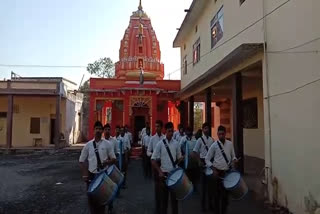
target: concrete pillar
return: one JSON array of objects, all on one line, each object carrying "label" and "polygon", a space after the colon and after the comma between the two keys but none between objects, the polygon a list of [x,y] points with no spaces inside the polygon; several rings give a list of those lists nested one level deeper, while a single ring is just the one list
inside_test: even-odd
[{"label": "concrete pillar", "polygon": [[189,99],[188,105],[189,103],[188,110],[188,126],[190,126],[193,130],[194,126],[194,96],[191,96]]},{"label": "concrete pillar", "polygon": [[7,148],[11,148],[12,146],[12,137],[13,121],[13,102],[14,100],[13,95],[8,95],[8,102],[7,119],[7,130],[6,135],[7,139]]},{"label": "concrete pillar", "polygon": [[211,109],[212,97],[211,89],[210,87],[206,89],[206,94],[205,111],[205,122],[209,123],[210,127],[210,137],[211,135],[212,115]]},{"label": "concrete pillar", "polygon": [[233,141],[235,148],[235,152],[237,157],[241,157],[241,159],[238,164],[238,168],[241,173],[244,173],[244,155],[243,136],[242,115],[243,112],[242,107],[242,77],[240,72],[237,73],[233,75],[232,84],[232,101],[233,123]]},{"label": "concrete pillar", "polygon": [[54,143],[55,141],[55,146],[58,147],[60,138],[60,131],[61,127],[60,129],[61,123],[61,95],[58,95],[56,98],[56,112],[55,117],[56,115],[55,126],[55,136]]}]

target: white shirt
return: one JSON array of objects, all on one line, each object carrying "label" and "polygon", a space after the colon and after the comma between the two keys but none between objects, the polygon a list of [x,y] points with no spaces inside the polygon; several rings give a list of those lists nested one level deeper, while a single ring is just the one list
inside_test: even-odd
[{"label": "white shirt", "polygon": [[144,127],[141,131],[141,138],[143,139],[146,134],[146,127]]},{"label": "white shirt", "polygon": [[[88,161],[88,170],[92,173],[98,173],[98,167],[97,160],[94,147],[93,144],[94,139],[90,141],[82,148],[81,154],[79,158],[79,162],[83,162]],[[113,148],[110,143],[103,139],[102,139],[98,142],[96,142],[96,146],[98,150],[99,156],[102,163],[107,160],[110,159],[116,159]]]},{"label": "white shirt", "polygon": [[179,134],[179,130],[175,131],[174,130],[173,137],[175,140],[176,135]]},{"label": "white shirt", "polygon": [[125,136],[122,137],[120,134],[116,139],[117,139],[117,153],[120,154],[120,141],[122,141],[122,154],[126,153],[124,152],[129,150],[131,149],[131,145],[128,138]]},{"label": "white shirt", "polygon": [[105,140],[111,144],[112,148],[114,148],[114,153],[116,154],[118,152],[117,149],[117,141],[115,137],[110,136],[109,139],[104,138]]},{"label": "white shirt", "polygon": [[150,142],[148,146],[147,152],[147,156],[152,156],[152,154],[154,151],[158,142],[165,138],[165,135],[161,134],[160,137],[157,133],[151,137]]},{"label": "white shirt", "polygon": [[132,138],[132,134],[130,132],[126,132],[125,135],[128,139],[130,144],[132,143],[133,139]]},{"label": "white shirt", "polygon": [[181,139],[186,135],[182,134],[181,136],[180,132],[177,132],[177,133],[174,137],[175,140],[179,142],[181,141]]},{"label": "white shirt", "polygon": [[149,143],[150,143],[151,137],[150,135],[146,135],[143,137],[142,144],[143,146],[148,147]]},{"label": "white shirt", "polygon": [[[218,145],[219,142],[224,151],[229,162],[229,166],[231,163],[231,161],[236,160],[233,144],[231,141],[226,140],[224,144],[219,141],[215,141],[209,149],[209,150],[206,156],[205,160],[207,167],[211,167],[212,166],[220,170],[228,170],[229,168],[228,163],[227,165],[226,161],[223,156],[221,150]],[[213,163],[211,162],[212,158],[214,158],[213,161]]]},{"label": "white shirt", "polygon": [[181,151],[183,151],[185,153],[186,142],[188,142],[188,146],[189,150],[188,154],[190,155],[194,148],[197,142],[196,138],[193,136],[192,135],[191,139],[187,136],[186,135],[182,137],[179,144],[180,144]]},{"label": "white shirt", "polygon": [[[200,158],[203,159],[206,157],[207,153],[207,152],[206,145],[208,149],[209,149],[211,145],[212,145],[214,141],[213,140],[209,135],[207,138],[204,134],[201,139],[200,137],[199,139],[198,139],[193,151],[199,153],[200,153]],[[203,139],[205,143],[205,146],[202,140]]]},{"label": "white shirt", "polygon": [[[163,172],[169,172],[173,170],[174,168],[169,155],[165,146],[162,140],[160,141],[159,141],[152,155],[151,159],[154,160],[160,160],[161,164],[160,168],[162,171]],[[172,138],[170,142],[165,138],[171,153],[174,161],[177,161],[180,157],[181,159],[181,153],[180,146],[178,142]]]}]

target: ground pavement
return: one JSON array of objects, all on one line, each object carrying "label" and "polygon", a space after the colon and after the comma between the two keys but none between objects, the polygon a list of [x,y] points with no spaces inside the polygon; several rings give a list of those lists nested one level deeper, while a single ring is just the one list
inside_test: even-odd
[{"label": "ground pavement", "polygon": [[[88,214],[86,194],[85,196],[86,186],[81,180],[78,163],[79,151],[63,152],[56,153],[55,152],[38,152],[30,154],[10,155],[0,155],[0,213],[9,214],[79,214]],[[115,214],[150,214],[154,213],[154,203],[153,184],[151,179],[145,179],[143,176],[141,160],[130,160],[128,176],[128,188],[121,191],[120,195],[115,202]],[[228,214],[269,214],[263,207],[262,202],[256,202],[250,193],[249,196],[242,201],[238,202],[231,202],[230,208]],[[187,214],[193,214],[200,213],[200,195],[196,193],[190,199],[179,204],[180,213]]]}]

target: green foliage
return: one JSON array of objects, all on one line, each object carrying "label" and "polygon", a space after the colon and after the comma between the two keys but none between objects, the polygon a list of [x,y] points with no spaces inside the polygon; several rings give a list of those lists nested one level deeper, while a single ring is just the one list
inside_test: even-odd
[{"label": "green foliage", "polygon": [[106,58],[101,58],[92,63],[88,64],[87,69],[87,71],[91,74],[95,75],[99,77],[106,78],[113,78],[115,74],[114,69],[114,64],[110,58],[108,57],[109,58],[104,57]]}]

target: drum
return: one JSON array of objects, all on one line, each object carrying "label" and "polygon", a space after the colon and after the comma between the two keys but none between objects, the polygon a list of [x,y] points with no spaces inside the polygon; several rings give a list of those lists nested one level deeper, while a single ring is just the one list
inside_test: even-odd
[{"label": "drum", "polygon": [[96,203],[100,205],[107,205],[112,202],[115,198],[118,190],[118,188],[117,184],[112,181],[107,175],[105,171],[101,172],[101,174],[100,172],[90,184],[88,190],[88,196]]},{"label": "drum", "polygon": [[240,173],[236,171],[232,171],[228,173],[227,173],[223,181],[224,188],[229,192],[233,200],[241,200],[248,192],[248,188],[246,184],[242,178]]},{"label": "drum", "polygon": [[108,176],[109,176],[112,181],[118,185],[118,187],[121,187],[122,183],[123,185],[124,180],[124,176],[120,171],[115,165],[113,165],[109,167],[106,172]]},{"label": "drum", "polygon": [[169,174],[167,179],[166,182],[167,187],[176,194],[176,199],[179,200],[184,200],[193,193],[193,185],[188,178],[184,172],[183,169],[179,168],[178,168],[174,170]]}]

